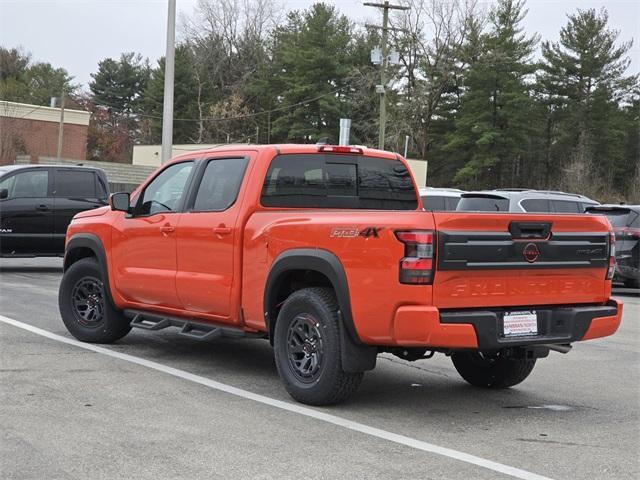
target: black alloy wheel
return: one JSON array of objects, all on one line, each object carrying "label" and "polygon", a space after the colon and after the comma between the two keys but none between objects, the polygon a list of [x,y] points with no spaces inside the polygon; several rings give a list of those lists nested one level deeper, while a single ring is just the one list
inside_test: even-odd
[{"label": "black alloy wheel", "polygon": [[98,328],[104,319],[104,288],[102,282],[96,278],[90,277],[83,277],[74,286],[71,294],[73,311],[77,321],[83,326],[89,328]]},{"label": "black alloy wheel", "polygon": [[284,301],[277,317],[273,339],[276,367],[286,389],[291,396],[300,402],[312,405],[327,405],[339,403],[345,400],[356,391],[363,377],[363,372],[346,372],[342,366],[339,309],[335,293],[330,287],[310,287],[295,291]]},{"label": "black alloy wheel", "polygon": [[125,336],[131,329],[130,322],[113,303],[108,295],[108,279],[95,257],[88,257],[80,259],[68,267],[64,273],[60,285],[58,300],[61,317],[69,332],[78,340],[94,343],[111,343]]},{"label": "black alloy wheel", "polygon": [[320,324],[311,314],[303,313],[296,316],[289,326],[287,333],[287,355],[292,373],[301,381],[307,383],[315,381],[320,374],[324,357],[324,348],[322,334],[320,328]]}]

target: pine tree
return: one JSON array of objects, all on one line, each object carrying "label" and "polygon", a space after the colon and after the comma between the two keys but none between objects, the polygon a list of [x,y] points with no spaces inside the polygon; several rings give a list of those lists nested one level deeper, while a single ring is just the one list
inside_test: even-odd
[{"label": "pine tree", "polygon": [[532,127],[529,115],[533,102],[529,92],[528,79],[535,70],[530,58],[537,42],[537,37],[527,37],[522,31],[520,24],[526,13],[523,0],[500,0],[490,14],[491,30],[478,39],[482,45],[478,58],[470,67],[464,82],[465,90],[460,103],[460,108],[455,122],[456,130],[449,135],[448,148],[454,162],[465,163],[457,172],[454,180],[458,185],[474,188],[502,186],[514,186],[518,181],[524,160],[528,135]]},{"label": "pine tree", "polygon": [[60,97],[63,91],[67,96],[74,93],[77,89],[77,85],[72,84],[72,78],[64,68],[55,68],[51,64],[44,62],[31,63],[31,56],[15,48],[11,49],[0,47],[0,99],[4,100],[27,103],[38,105],[49,105],[51,97]]},{"label": "pine tree", "polygon": [[[134,53],[123,53],[119,60],[108,58],[99,62],[97,73],[91,74],[92,80],[89,84],[93,114],[94,118],[100,118],[99,124],[95,124],[89,131],[88,146],[92,159],[123,162],[130,161],[133,144],[140,138],[140,119],[137,115],[141,108],[142,96],[149,78],[150,69],[147,61]],[[118,139],[116,143],[107,139]]]},{"label": "pine tree", "polygon": [[[174,106],[173,143],[194,143],[197,139],[197,122],[183,119],[198,119],[198,86],[196,80],[194,61],[190,49],[184,45],[176,47],[175,53],[174,76]],[[142,109],[148,117],[149,130],[143,141],[150,143],[159,143],[162,135],[162,123],[164,92],[164,80],[165,60],[163,56],[158,62],[157,67],[151,71],[150,77],[143,94]]]},{"label": "pine tree", "polygon": [[92,80],[89,85],[95,103],[110,109],[117,116],[129,116],[138,111],[141,97],[149,77],[150,69],[148,63],[138,54],[131,52],[122,54],[119,60],[107,58],[99,62],[97,73],[91,74]]},{"label": "pine tree", "polygon": [[[275,30],[272,57],[272,65],[275,81],[271,86],[275,100],[272,106],[283,109],[273,123],[273,136],[286,141],[314,142],[324,138],[335,138],[339,129],[339,119],[346,109],[344,92],[350,69],[352,47],[351,38],[352,26],[346,17],[338,13],[335,7],[318,2],[305,12],[291,12],[285,25]],[[312,102],[301,104],[304,100],[321,97]]]},{"label": "pine tree", "polygon": [[608,14],[604,9],[599,12],[590,8],[568,16],[568,23],[561,30],[559,43],[543,42],[542,51],[544,60],[539,81],[548,102],[552,107],[548,122],[552,125],[549,142],[553,147],[549,154],[553,162],[562,166],[564,171],[561,186],[571,189],[580,189],[594,195],[615,189],[615,185],[623,185],[628,182],[628,158],[623,147],[626,138],[629,134],[626,124],[627,118],[619,108],[620,104],[629,102],[630,91],[638,81],[638,76],[624,76],[631,60],[626,56],[633,43],[628,41],[616,46],[618,32],[607,28]]}]

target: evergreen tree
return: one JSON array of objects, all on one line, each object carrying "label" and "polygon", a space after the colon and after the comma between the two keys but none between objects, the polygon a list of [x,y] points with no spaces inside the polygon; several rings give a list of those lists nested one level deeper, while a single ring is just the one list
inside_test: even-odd
[{"label": "evergreen tree", "polygon": [[49,106],[51,97],[60,97],[64,90],[65,96],[76,92],[77,86],[72,84],[72,78],[64,68],[55,68],[51,64],[43,62],[31,63],[31,56],[17,49],[7,49],[0,46],[0,99],[4,100]]},{"label": "evergreen tree", "polygon": [[490,14],[491,30],[478,39],[482,45],[478,59],[470,66],[464,84],[465,91],[461,99],[459,112],[455,122],[456,130],[449,135],[448,148],[454,162],[465,164],[456,173],[454,180],[459,185],[474,188],[502,186],[514,186],[518,181],[524,160],[528,134],[532,127],[529,115],[532,105],[532,99],[529,93],[528,77],[535,71],[530,58],[537,42],[537,37],[527,37],[522,31],[520,24],[526,13],[523,0],[500,0]]},{"label": "evergreen tree", "polygon": [[568,22],[561,30],[559,43],[544,42],[542,46],[543,64],[539,81],[548,102],[552,107],[547,121],[551,125],[548,143],[553,146],[548,153],[552,163],[564,165],[561,187],[586,191],[596,196],[599,190],[611,190],[614,185],[624,185],[628,183],[630,162],[624,147],[629,132],[627,126],[628,119],[618,105],[629,101],[630,90],[638,83],[638,76],[624,76],[631,60],[626,56],[633,43],[629,42],[616,45],[618,32],[608,29],[608,12],[588,9],[569,15]]},{"label": "evergreen tree", "polygon": [[89,85],[93,100],[97,104],[110,109],[115,116],[130,116],[139,110],[140,101],[148,80],[150,72],[148,61],[144,60],[141,55],[131,52],[122,54],[119,60],[107,58],[99,62],[97,73],[91,74],[92,80]]},{"label": "evergreen tree", "polygon": [[[339,128],[339,119],[346,110],[345,92],[351,63],[352,47],[351,38],[353,27],[346,17],[338,13],[335,7],[318,2],[305,12],[290,12],[285,25],[275,30],[272,57],[272,68],[275,73],[271,89],[276,100],[272,106],[284,108],[273,123],[273,136],[286,141],[314,142],[324,138],[336,139]],[[302,101],[318,97],[322,97],[312,102],[298,105]]]},{"label": "evergreen tree", "polygon": [[[139,55],[132,52],[122,54],[119,60],[108,58],[99,62],[97,73],[91,74],[92,80],[89,85],[91,93],[91,102],[95,117],[101,121],[90,128],[88,142],[92,158],[102,160],[123,162],[130,161],[133,144],[140,138],[140,119],[136,114],[140,112],[142,105],[142,96],[149,78],[150,70],[148,62]],[[119,139],[112,142],[107,139]]]},{"label": "evergreen tree", "polygon": [[[184,45],[176,47],[175,54],[174,83],[174,110],[173,143],[194,143],[197,139],[197,122],[182,119],[198,119],[198,88],[196,80],[195,69],[190,49]],[[158,66],[151,71],[149,80],[143,93],[142,108],[148,119],[149,130],[143,139],[146,143],[160,143],[162,134],[162,117],[163,113],[165,60],[163,56],[158,62]]]}]

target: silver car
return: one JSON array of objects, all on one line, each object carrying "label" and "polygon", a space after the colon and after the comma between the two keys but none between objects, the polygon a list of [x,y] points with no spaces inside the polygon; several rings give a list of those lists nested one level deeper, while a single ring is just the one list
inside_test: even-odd
[{"label": "silver car", "polygon": [[525,189],[498,189],[462,193],[461,198],[456,208],[459,211],[483,211],[488,212],[495,211],[533,213],[584,213],[586,208],[590,206],[599,205],[599,203],[583,195],[556,191]]}]

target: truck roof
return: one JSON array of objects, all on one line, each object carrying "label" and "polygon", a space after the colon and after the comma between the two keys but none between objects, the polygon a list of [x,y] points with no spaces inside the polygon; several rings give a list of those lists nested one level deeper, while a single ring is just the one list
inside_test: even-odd
[{"label": "truck roof", "polygon": [[[314,144],[247,144],[245,145],[233,144],[219,146],[207,149],[191,151],[173,158],[172,161],[181,159],[192,158],[197,158],[209,154],[213,154],[223,152],[232,152],[252,150],[260,152],[266,150],[271,150],[278,154],[294,154],[331,153],[347,153],[384,158],[392,160],[400,157],[399,155],[391,152],[366,147],[358,145],[354,146],[342,147],[334,145]],[[338,152],[329,150],[338,148],[353,149],[361,150],[358,152]]]}]

